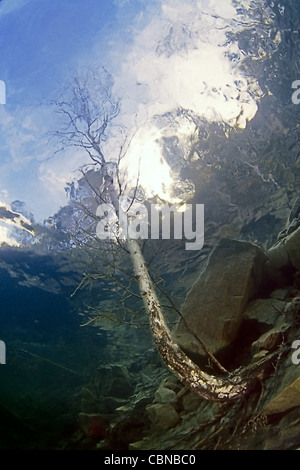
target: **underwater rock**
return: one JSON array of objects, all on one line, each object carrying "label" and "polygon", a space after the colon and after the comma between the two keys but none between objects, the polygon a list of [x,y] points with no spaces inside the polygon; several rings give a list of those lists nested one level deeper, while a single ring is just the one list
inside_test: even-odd
[{"label": "underwater rock", "polygon": [[[248,301],[258,292],[263,278],[264,268],[267,259],[265,254],[259,247],[247,242],[228,239],[223,239],[211,253],[206,267],[188,293],[182,308],[184,319],[188,323],[189,329],[201,339],[209,350],[214,354],[230,345],[235,338],[241,323],[243,311]],[[204,358],[204,353],[198,341],[188,329],[181,319],[174,332],[174,337],[181,347],[191,359],[197,362]]]},{"label": "underwater rock", "polygon": [[269,430],[268,434],[265,433],[262,437],[261,441],[262,441],[261,449],[266,450],[288,450],[292,449],[295,450],[299,450],[300,421],[299,407],[294,409],[293,409],[286,412],[275,426],[272,426],[272,430]]},{"label": "underwater rock", "polygon": [[[282,413],[292,408],[300,407],[300,367],[298,364],[298,352],[291,346],[294,340],[299,340],[297,324],[299,312],[300,300],[298,294],[292,299],[287,299],[286,303],[276,300],[282,304],[285,304],[284,309],[281,306],[282,314],[273,319],[273,327],[259,337],[252,345],[252,353],[264,350],[272,350],[276,348],[281,348],[282,359],[278,356],[278,362],[273,364],[274,369],[270,377],[269,381],[265,383],[265,387],[266,399],[263,411],[264,415],[270,415]],[[264,320],[267,318],[265,305],[267,301],[274,302],[275,299],[264,299],[259,303]],[[293,357],[295,353],[297,360]],[[259,319],[259,314],[255,316]]]},{"label": "underwater rock", "polygon": [[178,379],[173,375],[169,375],[171,376],[167,376],[161,383],[161,386],[163,386],[174,391],[176,394],[181,391],[182,387],[182,385]]},{"label": "underwater rock", "polygon": [[285,240],[285,246],[287,250],[291,263],[295,269],[300,270],[300,227],[298,227],[294,232],[287,236]]},{"label": "underwater rock", "polygon": [[166,404],[156,403],[147,406],[147,411],[149,419],[156,429],[161,430],[167,430],[174,427],[179,423],[180,419],[179,415],[171,404]]},{"label": "underwater rock", "polygon": [[145,440],[141,440],[129,444],[128,448],[129,452],[131,450],[145,450]]},{"label": "underwater rock", "polygon": [[268,331],[262,335],[261,335],[259,339],[252,343],[251,351],[253,355],[258,353],[261,350],[273,351],[283,340],[284,333],[288,328],[288,324],[280,326],[277,326]]},{"label": "underwater rock", "polygon": [[267,325],[273,325],[282,314],[286,306],[286,302],[276,299],[272,298],[268,298],[264,299],[259,298],[248,303],[243,313],[243,318],[251,320],[256,320],[260,323],[263,323]]},{"label": "underwater rock", "polygon": [[293,266],[296,270],[300,270],[300,226],[297,229],[288,235],[273,246],[268,250],[267,255],[273,267],[277,269],[281,269],[288,266]]},{"label": "underwater rock", "polygon": [[291,360],[287,364],[287,366],[284,375],[281,379],[279,385],[275,390],[274,396],[269,402],[265,408],[264,411],[265,414],[270,415],[284,412],[290,409],[295,407],[300,406],[300,379],[299,372],[300,374],[299,366],[294,365]]},{"label": "underwater rock", "polygon": [[154,399],[156,403],[169,403],[173,404],[177,402],[177,397],[176,392],[172,390],[162,385],[160,385],[155,394],[155,398]]},{"label": "underwater rock", "polygon": [[104,396],[107,396],[121,398],[126,398],[133,392],[134,388],[131,377],[129,373],[127,368],[121,364],[113,364],[109,366],[99,366],[98,371],[98,375],[97,379],[99,392]]},{"label": "underwater rock", "polygon": [[290,289],[286,289],[286,288],[284,289],[275,289],[275,290],[271,292],[269,297],[275,299],[279,300],[283,300],[287,299],[290,294],[291,294]]},{"label": "underwater rock", "polygon": [[203,401],[203,399],[198,395],[192,392],[188,391],[182,397],[182,402],[181,400],[183,410],[186,411],[193,411],[197,410]]}]

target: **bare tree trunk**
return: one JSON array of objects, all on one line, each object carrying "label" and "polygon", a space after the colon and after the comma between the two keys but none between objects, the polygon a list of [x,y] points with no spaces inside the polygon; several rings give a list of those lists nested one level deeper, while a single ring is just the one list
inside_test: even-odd
[{"label": "bare tree trunk", "polygon": [[162,314],[161,307],[158,299],[144,259],[137,240],[128,238],[127,245],[133,264],[135,276],[139,284],[141,294],[148,314],[155,343],[162,358],[166,364],[189,389],[195,392],[204,398],[213,401],[227,401],[238,398],[243,395],[250,389],[253,384],[253,380],[245,379],[239,374],[220,378],[208,374],[204,372],[194,363],[186,355],[172,339],[171,334]]},{"label": "bare tree trunk", "polygon": [[[139,284],[140,290],[149,318],[154,340],[161,356],[167,365],[189,389],[195,392],[204,398],[213,401],[229,401],[244,395],[250,390],[264,371],[267,364],[274,359],[278,352],[273,353],[258,363],[239,369],[233,373],[226,373],[221,377],[207,374],[188,358],[173,339],[166,323],[144,259],[137,240],[127,237],[127,247],[133,263],[134,274]],[[66,124],[62,131],[55,133],[60,139],[64,146],[72,145],[83,149],[87,152],[93,163],[101,166],[101,177],[102,183],[100,188],[93,188],[96,196],[102,201],[106,201],[113,206],[120,222],[120,215],[126,219],[127,215],[119,205],[119,198],[121,191],[121,184],[119,178],[119,174],[115,175],[110,171],[101,149],[101,143],[105,136],[106,127],[118,113],[119,105],[112,99],[108,76],[104,70],[104,74],[108,82],[108,88],[99,85],[97,90],[100,94],[96,102],[92,102],[88,91],[89,77],[83,80],[83,84],[77,79],[72,90],[72,97],[69,103],[64,100],[56,103],[58,110],[66,120]],[[123,154],[123,147],[121,147],[118,159],[118,166]],[[93,78],[92,90],[94,89],[95,83]],[[223,367],[218,368],[224,372]]]},{"label": "bare tree trunk", "polygon": [[[252,389],[257,377],[265,365],[265,360],[258,364],[255,364],[234,373],[228,373],[221,377],[208,374],[200,369],[181,349],[177,343],[173,340],[169,329],[166,323],[144,258],[137,240],[127,236],[127,248],[130,254],[133,265],[134,276],[138,282],[141,295],[143,299],[146,310],[148,314],[153,337],[159,353],[166,364],[175,374],[185,386],[205,399],[212,401],[224,402],[233,400],[243,396]],[[106,187],[110,200],[115,209],[118,218],[128,216],[119,205],[116,187],[112,178],[107,175],[107,182]]]}]

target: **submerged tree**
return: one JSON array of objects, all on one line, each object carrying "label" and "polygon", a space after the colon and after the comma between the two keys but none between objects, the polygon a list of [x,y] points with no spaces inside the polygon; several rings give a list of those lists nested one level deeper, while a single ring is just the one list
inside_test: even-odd
[{"label": "submerged tree", "polygon": [[[131,142],[125,139],[114,161],[107,158],[103,150],[103,144],[108,137],[108,130],[119,112],[119,103],[113,99],[111,91],[112,87],[111,77],[103,70],[99,79],[90,74],[84,79],[75,79],[73,86],[69,89],[70,95],[68,99],[56,102],[57,111],[63,116],[64,124],[56,134],[63,146],[74,146],[87,152],[91,163],[81,168],[82,178],[93,193],[93,197],[79,198],[76,204],[81,215],[76,222],[77,243],[94,253],[90,257],[95,267],[97,263],[97,249],[105,258],[106,269],[101,271],[97,268],[94,273],[85,274],[79,288],[90,281],[104,278],[116,283],[119,287],[124,289],[125,297],[138,296],[143,299],[144,307],[148,315],[153,338],[160,354],[166,364],[176,375],[184,385],[204,398],[213,401],[230,401],[245,395],[254,387],[258,377],[262,374],[267,362],[271,361],[276,353],[259,362],[232,372],[227,372],[208,350],[199,337],[200,344],[218,369],[218,375],[211,375],[205,372],[186,355],[172,337],[164,316],[162,304],[156,292],[157,288],[149,271],[142,250],[143,239],[131,234],[127,224],[121,222],[138,216],[135,204],[142,189],[139,184],[139,177],[129,197],[126,171],[121,173],[121,163]],[[129,285],[124,285],[118,275],[126,273],[120,260],[124,256],[130,256],[133,273]],[[180,312],[170,298],[171,307],[181,316]],[[139,294],[134,288],[133,281],[139,285]],[[96,236],[97,226],[101,228]]]}]

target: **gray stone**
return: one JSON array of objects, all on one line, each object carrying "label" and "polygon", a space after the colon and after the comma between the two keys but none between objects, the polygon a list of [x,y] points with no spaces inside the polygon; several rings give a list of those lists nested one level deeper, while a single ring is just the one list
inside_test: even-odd
[{"label": "gray stone", "polygon": [[141,441],[137,441],[129,444],[128,449],[131,450],[144,450],[145,448],[145,440],[139,440]]},{"label": "gray stone", "polygon": [[287,236],[281,240],[275,245],[268,250],[267,255],[273,267],[280,269],[290,265],[292,265],[295,269],[300,270],[300,226],[297,229]]},{"label": "gray stone", "polygon": [[133,391],[133,386],[132,379],[126,367],[120,364],[113,364],[109,366],[99,366],[98,369],[97,382],[97,386],[99,391],[103,396],[107,396],[121,398],[127,398]]},{"label": "gray stone", "polygon": [[188,392],[184,394],[182,398],[182,406],[184,411],[193,411],[197,410],[200,406],[202,404],[203,400],[200,396],[192,392]]},{"label": "gray stone", "polygon": [[173,404],[177,402],[177,394],[172,390],[168,388],[161,385],[157,390],[155,394],[155,399],[154,397],[155,402],[160,403],[169,403]]},{"label": "gray stone", "polygon": [[273,351],[279,344],[283,342],[283,335],[286,330],[288,330],[289,326],[286,322],[280,326],[277,326],[271,329],[262,335],[252,345],[251,350],[252,354],[256,354],[261,350]]},{"label": "gray stone", "polygon": [[276,290],[272,291],[269,297],[275,299],[280,300],[284,300],[289,297],[290,289],[274,289]]},{"label": "gray stone", "polygon": [[292,266],[298,270],[300,270],[300,227],[297,229],[286,238],[285,243],[285,244]]},{"label": "gray stone", "polygon": [[284,310],[286,306],[286,302],[279,300],[271,298],[265,299],[256,299],[250,302],[246,307],[243,314],[243,317],[249,319],[256,320],[261,323],[264,323],[268,325],[273,325],[281,317]]},{"label": "gray stone", "polygon": [[182,389],[182,385],[179,381],[175,376],[169,376],[164,379],[161,384],[162,385],[167,388],[173,390],[176,394]]},{"label": "gray stone", "polygon": [[155,403],[157,404],[147,405],[147,411],[149,419],[153,425],[157,430],[166,430],[170,429],[174,427],[179,423],[180,419],[179,415],[171,404],[165,404]]},{"label": "gray stone", "polygon": [[284,242],[280,242],[268,249],[267,255],[270,261],[272,266],[276,269],[280,269],[285,266],[289,265],[289,257]]},{"label": "gray stone", "polygon": [[[235,338],[241,323],[243,311],[247,303],[257,292],[262,282],[265,264],[267,260],[266,256],[260,248],[250,243],[227,239],[223,239],[213,251],[210,256],[206,267],[190,290],[183,305],[182,310],[184,317],[192,331],[197,334],[212,353],[216,353],[231,344]],[[181,319],[174,332],[174,336],[178,343],[193,360],[201,359],[205,355],[199,343],[189,331]]]},{"label": "gray stone", "polygon": [[283,378],[282,377],[282,382],[273,397],[265,408],[264,413],[268,415],[280,413],[295,407],[300,406],[300,373],[299,366],[295,365],[291,363]]}]

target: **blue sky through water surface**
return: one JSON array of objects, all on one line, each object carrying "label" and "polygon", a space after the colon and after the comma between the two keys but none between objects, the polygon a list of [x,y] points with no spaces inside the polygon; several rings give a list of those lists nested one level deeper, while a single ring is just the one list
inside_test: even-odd
[{"label": "blue sky through water surface", "polygon": [[226,43],[226,31],[240,20],[246,21],[250,3],[246,1],[242,14],[233,7],[231,0],[181,0],[87,0],[83,2],[79,0],[1,0],[0,5],[0,79],[6,83],[6,105],[0,105],[0,202],[8,204],[17,199],[24,201],[39,222],[52,215],[67,202],[64,188],[76,175],[77,168],[88,160],[85,153],[74,149],[56,153],[57,147],[44,136],[47,132],[61,125],[49,101],[60,97],[61,91],[75,75],[95,72],[104,66],[114,79],[114,95],[119,98],[122,106],[114,129],[124,129],[121,133],[113,133],[106,144],[108,159],[116,157],[116,148],[121,144],[125,134],[134,136],[124,162],[129,179],[135,180],[137,172],[141,169],[140,181],[148,193],[169,198],[176,176],[163,157],[161,138],[175,135],[183,152],[195,130],[193,120],[183,116],[167,122],[163,117],[180,109],[186,109],[211,121],[222,121],[241,128],[255,115],[261,91],[255,79],[244,76],[239,66],[239,60],[233,62],[232,57],[242,58],[237,43]]}]

